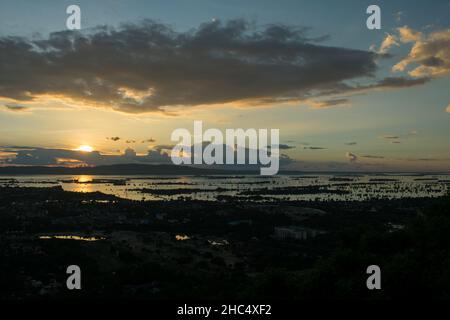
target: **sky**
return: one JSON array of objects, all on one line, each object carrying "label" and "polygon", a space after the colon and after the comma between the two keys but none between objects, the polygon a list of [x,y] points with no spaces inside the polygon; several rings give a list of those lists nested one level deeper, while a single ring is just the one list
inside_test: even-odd
[{"label": "sky", "polygon": [[[1,0],[0,6],[0,165],[64,165],[125,163],[132,161],[151,163],[169,161],[165,154],[175,142],[170,140],[172,131],[178,128],[193,130],[193,120],[203,120],[205,128],[279,128],[286,168],[299,170],[412,171],[450,171],[450,23],[448,17],[450,1],[349,1],[251,0],[91,1],[39,1]],[[66,7],[76,3],[81,9],[81,31],[71,31],[66,28]],[[366,7],[375,3],[381,8],[381,30],[368,30]]]}]

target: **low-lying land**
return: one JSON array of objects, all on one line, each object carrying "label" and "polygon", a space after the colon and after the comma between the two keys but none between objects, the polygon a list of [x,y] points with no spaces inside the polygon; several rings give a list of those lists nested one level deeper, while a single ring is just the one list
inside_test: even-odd
[{"label": "low-lying land", "polygon": [[[415,297],[436,298],[448,298],[450,287],[450,216],[448,198],[424,198],[393,200],[306,202],[271,201],[259,203],[248,201],[234,201],[228,197],[225,201],[133,201],[99,193],[77,193],[63,191],[61,187],[36,188],[2,187],[0,193],[0,299],[128,298],[161,299],[196,298],[207,299],[233,298],[306,299],[342,298],[387,299]],[[366,286],[366,267],[373,264],[380,265],[382,272],[382,290],[369,291]],[[66,287],[66,267],[75,264],[82,269],[82,290],[69,291]]]}]

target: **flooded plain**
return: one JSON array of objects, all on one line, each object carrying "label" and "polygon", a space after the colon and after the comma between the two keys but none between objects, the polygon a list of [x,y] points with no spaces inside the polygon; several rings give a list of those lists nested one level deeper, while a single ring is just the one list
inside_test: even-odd
[{"label": "flooded plain", "polygon": [[388,199],[430,197],[438,197],[447,193],[450,185],[450,174],[304,174],[292,176],[282,175],[269,177],[265,176],[111,176],[78,175],[70,176],[43,175],[25,176],[4,176],[0,178],[0,186],[21,187],[50,187],[61,186],[65,191],[84,192],[100,192],[134,200],[170,200],[181,199],[204,200],[251,200],[255,201],[276,200],[294,201],[299,200],[322,201],[333,200],[358,201],[374,199]]}]

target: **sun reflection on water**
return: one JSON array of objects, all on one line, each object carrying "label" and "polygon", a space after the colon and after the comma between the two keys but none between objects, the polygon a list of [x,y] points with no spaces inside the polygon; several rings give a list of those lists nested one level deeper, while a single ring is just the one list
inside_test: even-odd
[{"label": "sun reflection on water", "polygon": [[83,183],[92,182],[93,179],[92,176],[88,175],[81,175],[77,178],[76,179],[79,183]]},{"label": "sun reflection on water", "polygon": [[93,192],[92,184],[88,182],[92,182],[93,179],[92,176],[88,175],[82,175],[78,177],[75,179],[79,182],[74,186],[73,191],[78,192],[86,193],[91,192]]}]

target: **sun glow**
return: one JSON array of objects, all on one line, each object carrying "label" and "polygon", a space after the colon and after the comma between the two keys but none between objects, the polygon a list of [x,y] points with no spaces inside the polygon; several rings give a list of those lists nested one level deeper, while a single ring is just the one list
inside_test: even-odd
[{"label": "sun glow", "polygon": [[91,152],[93,151],[93,147],[92,147],[88,145],[82,145],[76,149],[74,150],[78,151],[87,152]]}]

